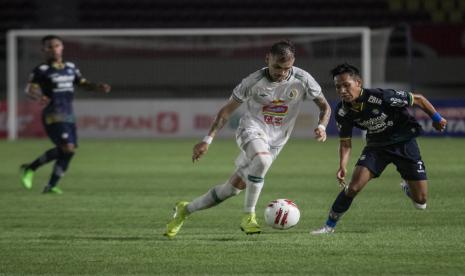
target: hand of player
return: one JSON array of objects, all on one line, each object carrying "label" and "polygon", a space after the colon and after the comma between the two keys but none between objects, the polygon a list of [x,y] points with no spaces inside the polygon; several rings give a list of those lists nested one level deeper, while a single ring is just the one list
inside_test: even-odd
[{"label": "hand of player", "polygon": [[441,121],[437,122],[433,122],[432,124],[435,129],[441,132],[443,132],[445,129],[447,124],[447,120],[443,118],[441,118]]},{"label": "hand of player", "polygon": [[336,176],[338,181],[341,188],[345,188],[346,187],[345,178],[347,171],[347,169],[343,168],[339,168],[339,169]]},{"label": "hand of player", "polygon": [[43,95],[38,99],[38,100],[40,104],[45,106],[49,104],[48,103],[50,102],[50,100],[47,96]]},{"label": "hand of player", "polygon": [[196,144],[193,149],[192,160],[193,164],[196,160],[197,162],[208,150],[209,144],[207,144],[207,143],[202,141]]},{"label": "hand of player", "polygon": [[100,83],[98,84],[97,85],[97,89],[99,92],[108,93],[111,91],[111,86],[108,84],[104,83]]},{"label": "hand of player", "polygon": [[325,141],[327,137],[326,135],[326,131],[319,127],[317,127],[317,129],[316,127],[314,131],[315,137],[315,139],[319,142],[323,142]]}]

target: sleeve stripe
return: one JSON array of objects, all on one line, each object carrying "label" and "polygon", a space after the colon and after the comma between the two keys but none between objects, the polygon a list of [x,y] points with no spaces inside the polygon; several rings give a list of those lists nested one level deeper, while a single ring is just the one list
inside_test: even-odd
[{"label": "sleeve stripe", "polygon": [[244,101],[239,98],[233,93],[232,95],[233,99],[240,103],[244,103],[242,102]]},{"label": "sleeve stripe", "polygon": [[408,94],[410,101],[410,106],[413,106],[414,104],[414,98],[412,93],[410,91]]}]

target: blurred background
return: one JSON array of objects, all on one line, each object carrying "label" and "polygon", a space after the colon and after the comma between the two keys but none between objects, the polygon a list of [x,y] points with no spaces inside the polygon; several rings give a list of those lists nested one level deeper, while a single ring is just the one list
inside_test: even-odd
[{"label": "blurred background", "polygon": [[[8,138],[8,103],[7,73],[14,70],[16,132],[19,138],[44,137],[40,121],[40,106],[26,99],[23,92],[30,70],[43,60],[39,39],[46,33],[59,33],[65,40],[65,59],[75,62],[88,80],[108,82],[114,87],[110,96],[77,91],[75,104],[80,134],[84,137],[150,137],[200,137],[207,131],[216,112],[242,78],[264,66],[264,56],[272,42],[288,38],[297,43],[297,60],[295,65],[309,71],[321,85],[326,96],[334,106],[336,99],[329,70],[339,63],[347,61],[363,68],[362,27],[370,30],[369,73],[369,86],[400,89],[422,93],[432,101],[449,121],[447,136],[465,136],[465,24],[465,0],[290,0],[286,1],[256,0],[70,0],[0,0],[0,109],[0,137]],[[296,125],[296,136],[307,137],[316,121],[314,106],[309,103]],[[430,120],[421,111],[413,110],[428,135],[436,135],[430,126]],[[12,57],[7,47],[8,37],[15,39],[13,58],[17,66],[13,67],[6,57]],[[229,137],[233,133],[240,111],[221,135]],[[350,33],[333,33],[334,27],[361,31]],[[293,30],[311,30],[324,32],[296,34]],[[330,124],[329,133],[335,135],[334,123]],[[62,30],[82,30],[79,34]]]}]

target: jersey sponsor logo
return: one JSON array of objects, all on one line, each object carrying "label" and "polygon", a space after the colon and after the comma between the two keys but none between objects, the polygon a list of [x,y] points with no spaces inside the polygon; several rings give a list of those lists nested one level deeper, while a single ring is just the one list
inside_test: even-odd
[{"label": "jersey sponsor logo", "polygon": [[280,116],[284,116],[287,114],[288,110],[288,106],[284,105],[267,105],[269,106],[264,106],[262,109],[262,113],[267,115]]},{"label": "jersey sponsor logo", "polygon": [[380,105],[382,104],[382,100],[379,98],[372,95],[368,98],[368,102],[371,103]]},{"label": "jersey sponsor logo", "polygon": [[402,107],[406,105],[408,105],[408,101],[406,100],[401,99],[392,97],[388,100],[391,102],[391,106]]},{"label": "jersey sponsor logo", "polygon": [[56,83],[67,82],[73,82],[75,77],[74,75],[60,75],[52,74],[51,77],[52,81]]},{"label": "jersey sponsor logo", "polygon": [[380,111],[377,109],[373,109],[372,112],[373,114],[378,115],[380,114]]},{"label": "jersey sponsor logo", "polygon": [[345,108],[340,108],[338,111],[338,115],[342,117],[343,117],[348,113],[343,109]]},{"label": "jersey sponsor logo", "polygon": [[367,120],[362,121],[359,119],[355,120],[357,124],[367,129],[369,133],[378,133],[384,131],[388,126],[392,126],[393,124],[392,120],[388,122],[384,121],[389,117],[384,113],[383,112],[380,116],[374,117]]},{"label": "jersey sponsor logo", "polygon": [[284,105],[284,101],[282,100],[276,99],[278,100],[273,100],[271,105],[267,105],[262,107],[262,112],[264,116],[264,123],[276,126],[280,126],[283,124],[283,120],[284,118],[287,114],[288,110],[288,106]]}]

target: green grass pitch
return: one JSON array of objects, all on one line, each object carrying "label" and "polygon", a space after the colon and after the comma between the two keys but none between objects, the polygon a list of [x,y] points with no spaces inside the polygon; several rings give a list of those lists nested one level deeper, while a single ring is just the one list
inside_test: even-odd
[{"label": "green grass pitch", "polygon": [[[283,197],[293,199],[301,209],[301,220],[296,227],[286,231],[273,230],[265,225],[262,235],[247,236],[240,231],[239,225],[242,214],[243,194],[231,199],[216,207],[193,214],[175,239],[169,240],[162,236],[165,225],[171,215],[174,203],[179,200],[190,200],[227,179],[233,170],[238,150],[233,140],[215,140],[208,153],[198,164],[191,163],[191,150],[196,140],[83,140],[67,174],[60,183],[65,193],[61,196],[40,194],[41,190],[47,181],[51,170],[50,164],[36,172],[34,187],[28,192],[19,185],[18,168],[21,163],[31,160],[51,146],[47,140],[28,140],[16,142],[0,142],[0,275],[273,275],[463,275],[465,271],[465,139],[436,139],[420,138],[419,142],[430,180],[428,210],[417,212],[399,188],[400,178],[392,165],[383,173],[382,177],[371,182],[356,199],[349,212],[342,218],[334,235],[324,236],[310,236],[309,231],[324,224],[329,207],[339,191],[335,176],[338,164],[337,139],[333,138],[323,144],[310,140],[291,139],[269,172],[257,209],[259,221],[263,223],[263,211],[268,201]],[[363,146],[361,140],[355,140],[349,171],[358,157]]]}]

